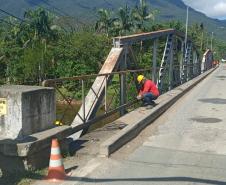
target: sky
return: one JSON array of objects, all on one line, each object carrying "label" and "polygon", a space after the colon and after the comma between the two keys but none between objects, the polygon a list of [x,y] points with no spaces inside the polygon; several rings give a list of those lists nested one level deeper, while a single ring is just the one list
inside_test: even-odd
[{"label": "sky", "polygon": [[191,7],[194,9],[204,13],[205,14],[210,17],[219,19],[224,20],[226,20],[226,0],[183,0],[185,4],[189,5]]}]

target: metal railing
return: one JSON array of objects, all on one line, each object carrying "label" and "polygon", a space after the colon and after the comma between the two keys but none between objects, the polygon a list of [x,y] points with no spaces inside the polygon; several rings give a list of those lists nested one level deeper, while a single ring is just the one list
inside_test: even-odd
[{"label": "metal railing", "polygon": [[[137,101],[136,98],[138,91],[136,81],[136,76],[141,73],[146,75],[147,77],[151,77],[151,69],[141,69],[139,70],[129,70],[109,73],[101,74],[94,74],[63,78],[46,80],[43,82],[43,86],[48,87],[53,87],[56,89],[57,105],[58,109],[57,114],[57,120],[65,124],[70,125],[76,115],[80,117],[83,123],[93,122],[99,121],[112,115],[116,113],[125,108],[136,106]],[[97,113],[97,115],[91,119],[87,119],[86,114],[88,114],[86,108],[86,96],[89,90],[93,91],[97,99],[99,92],[95,92],[92,88],[92,82],[98,77],[104,77],[103,82],[99,85],[104,86],[103,102],[101,102],[100,109]],[[120,75],[126,75],[126,85],[125,83],[127,94],[126,103],[120,105]],[[81,105],[83,110],[82,113],[84,113],[80,115],[78,109]],[[109,78],[112,78],[112,81],[109,85],[107,82]],[[69,114],[74,113],[71,115]]]},{"label": "metal railing", "polygon": [[[136,82],[136,77],[140,74],[144,74],[147,78],[151,78],[152,74],[152,68],[148,69],[130,70],[109,73],[101,74],[95,74],[53,79],[46,80],[43,82],[43,86],[48,87],[53,87],[56,89],[57,105],[57,120],[65,124],[70,125],[76,115],[80,117],[83,123],[91,123],[95,122],[100,121],[119,112],[123,109],[130,108],[127,112],[132,110],[139,106],[139,102],[136,98],[139,90],[138,84]],[[103,101],[101,102],[100,109],[97,113],[98,114],[90,119],[86,119],[86,101],[85,99],[87,94],[90,89],[97,94],[99,93],[92,90],[92,83],[96,77],[104,77],[104,82],[100,85],[104,87]],[[126,75],[126,84],[122,84],[126,87],[126,101],[124,104],[120,104],[120,75]],[[181,81],[175,81],[172,87],[176,87],[181,84]],[[168,79],[165,79],[164,89],[168,89]],[[78,110],[78,108],[82,106],[84,114],[80,115]],[[175,71],[179,71],[181,66],[176,64],[174,67]],[[108,78],[112,78],[112,83],[108,85],[107,80]],[[193,67],[198,64],[185,65],[188,67]],[[111,121],[115,118],[119,117],[119,115],[111,119]],[[179,78],[179,76],[175,76],[174,79]],[[197,74],[192,76],[197,77]],[[155,69],[159,70],[159,67]]]}]

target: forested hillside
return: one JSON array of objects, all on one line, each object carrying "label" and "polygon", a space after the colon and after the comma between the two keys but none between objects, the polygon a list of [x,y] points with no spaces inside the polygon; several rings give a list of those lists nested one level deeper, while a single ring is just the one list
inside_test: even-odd
[{"label": "forested hillside", "polygon": [[[103,8],[99,9],[96,6],[93,10],[96,16],[94,21],[90,22],[84,22],[80,19],[59,14],[73,14],[69,11],[62,12],[63,8],[67,3],[62,4],[62,8],[59,10],[60,5],[56,4],[63,1],[56,0],[54,6],[55,10],[51,11],[46,8],[35,7],[31,10],[26,10],[23,15],[9,16],[10,12],[16,14],[12,9],[15,6],[23,6],[24,10],[32,1],[23,1],[22,5],[17,3],[20,1],[4,0],[4,10],[8,10],[4,18],[0,19],[0,83],[23,84],[39,84],[45,79],[79,75],[84,74],[98,73],[112,46],[112,37],[120,35],[127,35],[135,33],[155,31],[155,30],[172,28],[178,30],[185,31],[184,22],[180,22],[173,18],[165,22],[159,22],[161,11],[153,10],[153,6],[157,7],[164,7],[166,10],[173,6],[183,10],[185,6],[181,1],[174,4],[170,1],[165,1],[164,5],[161,1],[153,1],[151,6],[148,1],[142,0],[139,4],[135,5],[130,0],[130,6],[125,5],[111,10]],[[206,24],[197,23],[189,25],[188,34],[193,40],[200,53],[200,57],[207,48],[210,48],[210,35]],[[142,47],[138,46],[140,66],[140,68],[150,67],[150,47],[144,44]],[[225,43],[219,40],[214,37],[213,44],[216,58],[221,59],[225,53],[226,47]],[[103,5],[100,0],[96,0],[98,7]],[[50,2],[52,7],[53,1],[43,1],[49,4]],[[111,1],[104,1],[105,5],[108,2],[108,7]],[[118,7],[121,1],[115,1]],[[90,6],[91,1],[87,1],[87,6]],[[12,7],[6,5],[11,1]],[[165,40],[162,44],[161,50],[164,46]],[[35,3],[44,3],[40,0]],[[73,4],[68,4],[71,9]],[[70,1],[76,3],[81,1]],[[60,12],[54,13],[56,10]]]},{"label": "forested hillside", "polygon": [[[103,8],[111,10],[115,10],[125,5],[126,4],[130,7],[134,6],[139,4],[139,0],[15,0],[1,0],[0,8],[8,11],[22,18],[25,11],[30,8],[33,9],[41,6],[57,14],[67,16],[73,16],[81,21],[90,23],[98,19],[97,11],[99,8]],[[152,10],[158,10],[156,18],[156,22],[163,21],[175,20],[179,20],[185,22],[186,11],[186,7],[182,0],[146,0]],[[226,31],[226,21],[222,21],[210,18],[201,13],[194,10],[190,8],[190,24],[199,23],[203,23],[207,28],[210,33],[213,32],[217,37],[221,39],[225,39]],[[0,15],[3,16],[3,14]]]}]

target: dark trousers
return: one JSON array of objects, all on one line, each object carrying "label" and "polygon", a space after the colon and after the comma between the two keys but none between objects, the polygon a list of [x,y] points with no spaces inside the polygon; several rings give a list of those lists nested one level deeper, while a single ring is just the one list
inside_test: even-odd
[{"label": "dark trousers", "polygon": [[144,94],[143,102],[146,106],[147,105],[155,103],[152,101],[155,100],[159,97],[153,95],[152,93],[146,93],[147,94]]}]

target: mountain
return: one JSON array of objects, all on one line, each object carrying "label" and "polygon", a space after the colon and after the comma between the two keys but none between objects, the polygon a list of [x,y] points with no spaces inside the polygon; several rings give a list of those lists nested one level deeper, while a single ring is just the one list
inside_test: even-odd
[{"label": "mountain", "polygon": [[[32,9],[39,6],[45,7],[45,8],[58,14],[64,15],[68,15],[73,16],[83,21],[90,22],[96,21],[97,17],[96,13],[99,8],[104,8],[112,10],[115,10],[121,6],[128,4],[129,6],[133,6],[139,3],[139,0],[0,0],[0,8],[9,12],[19,17],[23,17],[24,11],[28,9]],[[186,6],[182,0],[146,0],[150,5],[151,9],[156,9],[160,12],[157,16],[156,22],[157,21],[179,20],[185,23],[186,15]],[[190,7],[189,16],[189,24],[196,23],[203,23],[210,33],[213,32],[218,38],[226,40],[226,21],[219,20],[210,18],[203,14],[191,8]],[[2,12],[0,15],[3,15]]]}]

